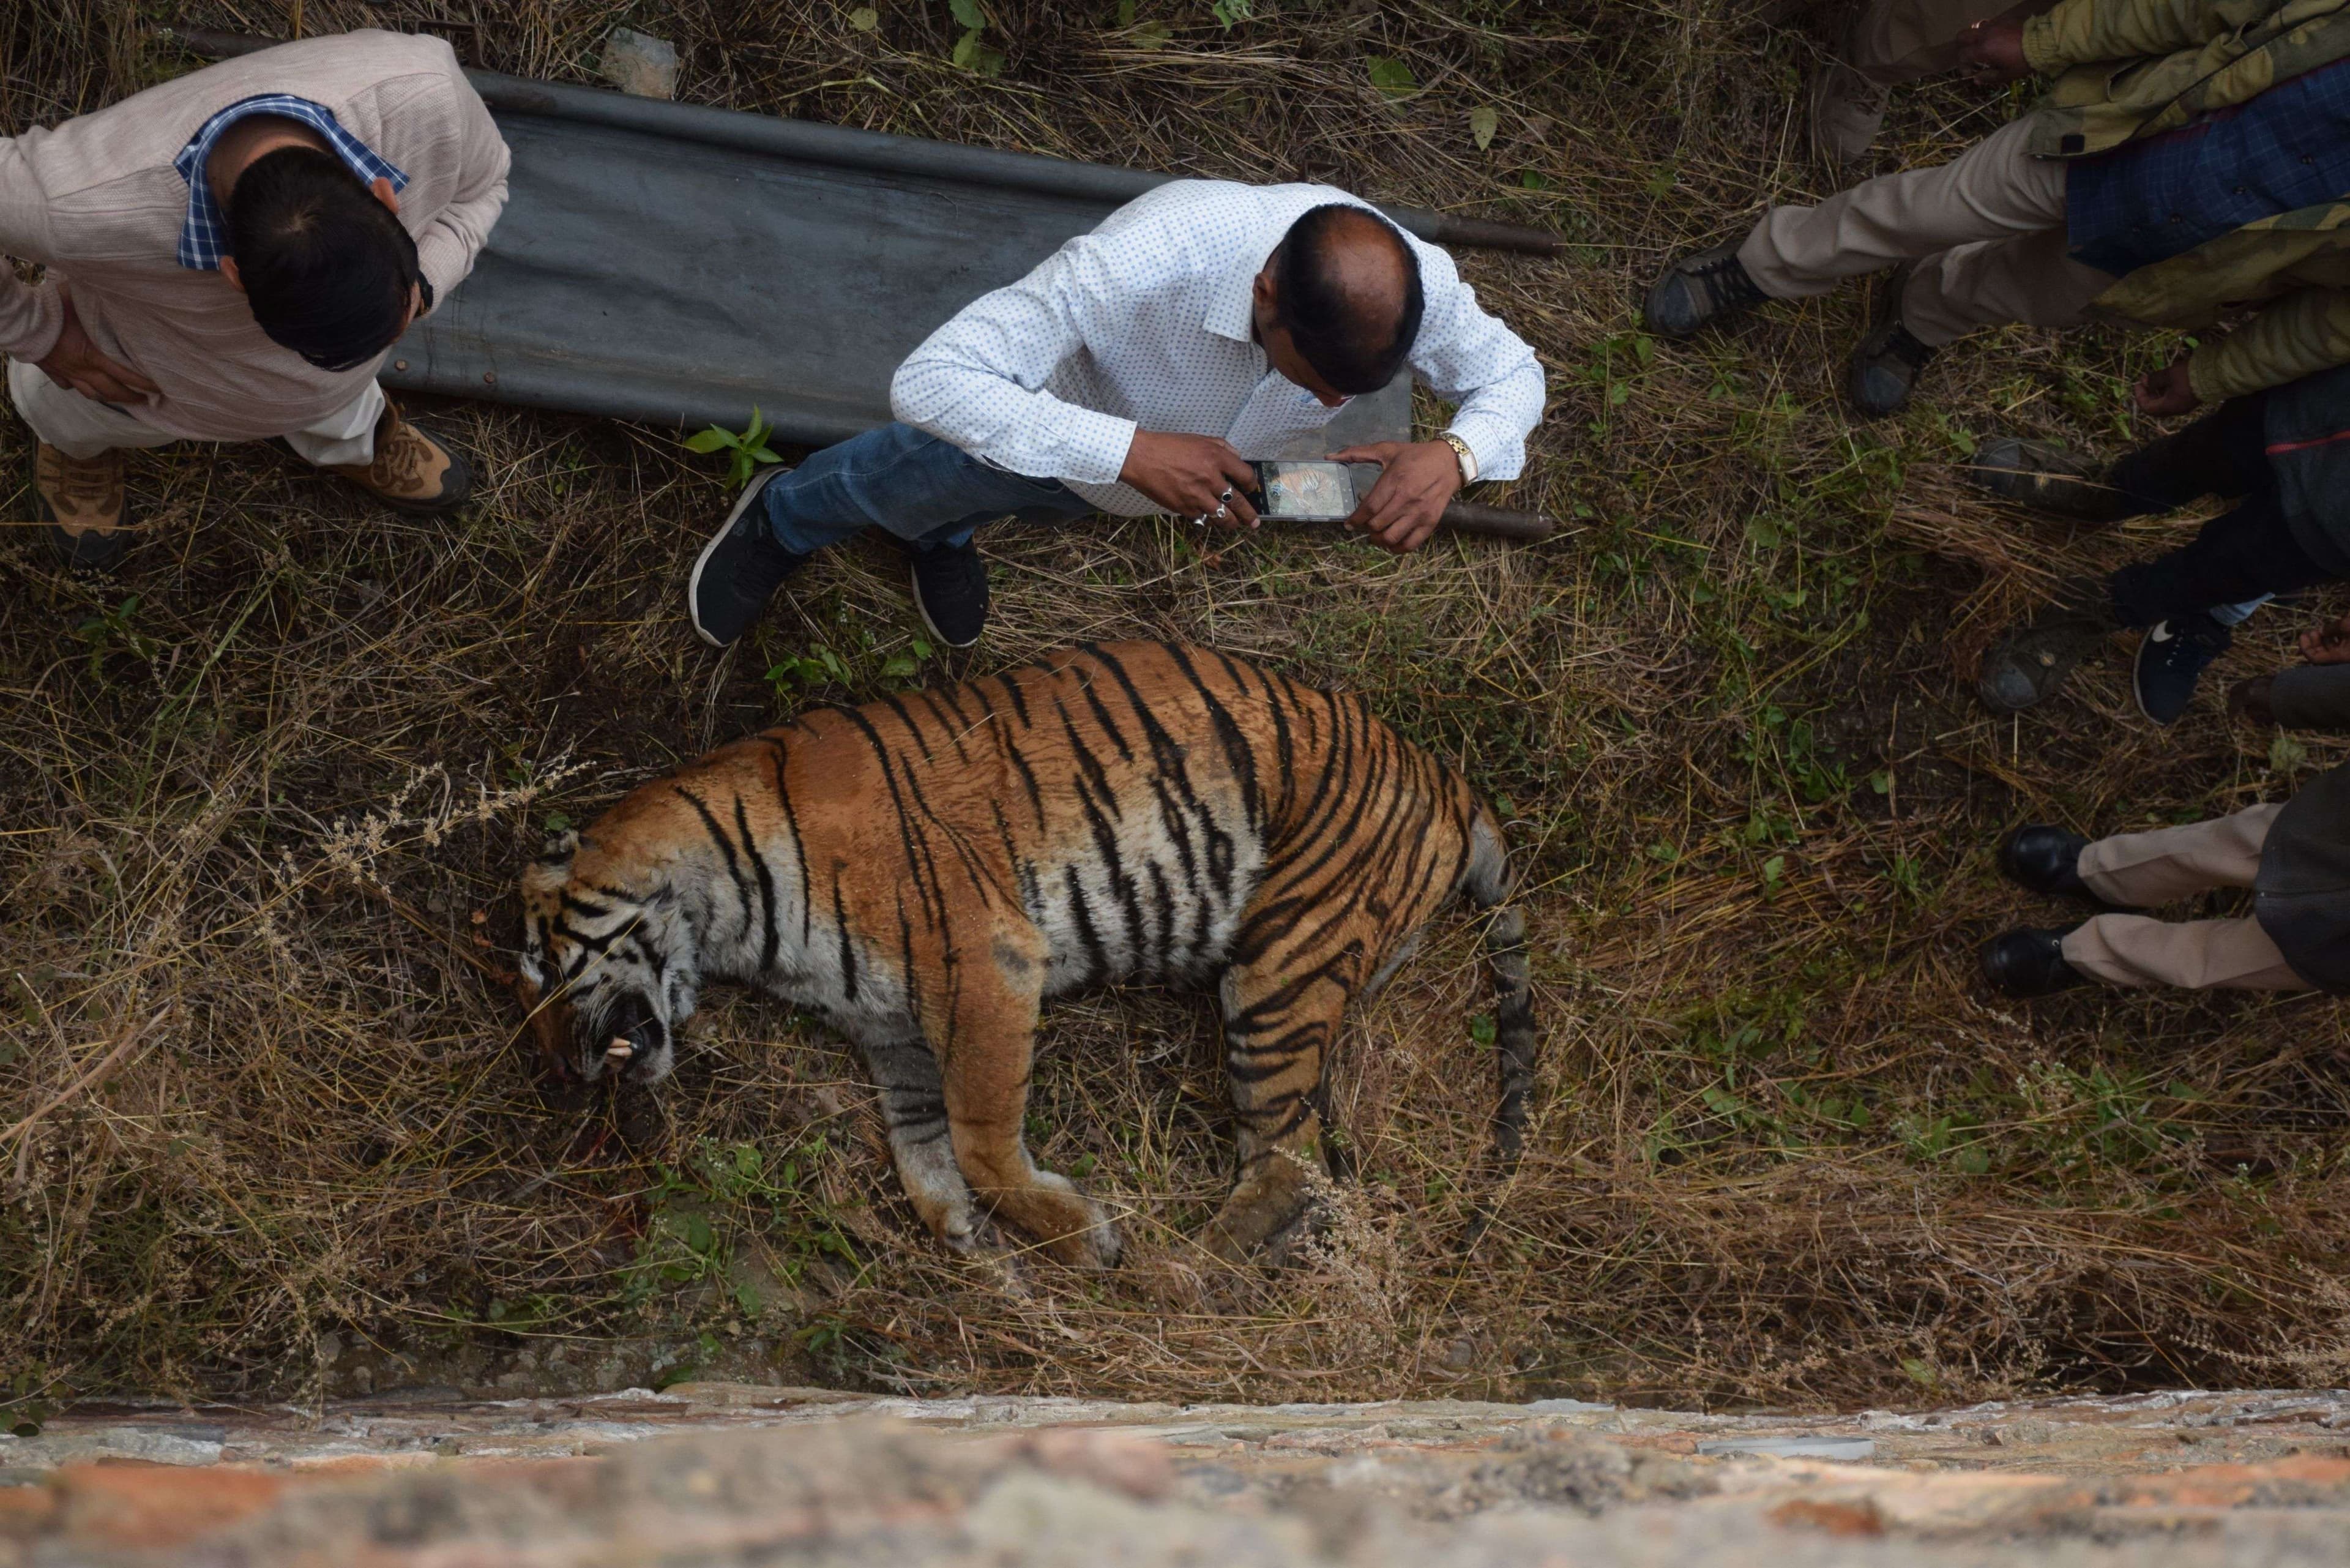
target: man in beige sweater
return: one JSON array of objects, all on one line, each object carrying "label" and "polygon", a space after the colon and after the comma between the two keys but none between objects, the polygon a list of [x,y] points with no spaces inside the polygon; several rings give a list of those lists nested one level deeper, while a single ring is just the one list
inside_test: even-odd
[{"label": "man in beige sweater", "polygon": [[180,441],[284,440],[297,453],[405,511],[449,511],[465,499],[471,476],[457,455],[400,419],[375,381],[380,362],[404,329],[467,275],[505,201],[509,152],[445,41],[367,30],[288,44],[203,69],[60,126],[0,140],[0,253],[46,267],[36,286],[0,265],[0,341],[12,403],[37,437],[36,493],[56,542],[72,565],[100,568],[119,558],[135,524],[124,488],[122,452]]}]

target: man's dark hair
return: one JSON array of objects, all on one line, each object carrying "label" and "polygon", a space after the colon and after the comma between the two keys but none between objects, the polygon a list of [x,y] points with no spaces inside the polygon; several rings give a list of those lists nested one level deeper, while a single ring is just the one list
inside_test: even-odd
[{"label": "man's dark hair", "polygon": [[[1378,391],[1394,379],[1416,340],[1425,307],[1418,257],[1400,234],[1383,218],[1360,206],[1333,202],[1310,209],[1293,224],[1274,256],[1274,317],[1307,363],[1335,391],[1350,396]],[[1339,254],[1357,237],[1374,231],[1393,251],[1403,277],[1400,302],[1348,290]]]},{"label": "man's dark hair", "polygon": [[267,337],[323,369],[352,369],[389,348],[401,334],[419,269],[416,245],[400,222],[339,160],[317,149],[292,147],[269,152],[244,169],[230,194],[226,213],[229,242],[253,315]]}]

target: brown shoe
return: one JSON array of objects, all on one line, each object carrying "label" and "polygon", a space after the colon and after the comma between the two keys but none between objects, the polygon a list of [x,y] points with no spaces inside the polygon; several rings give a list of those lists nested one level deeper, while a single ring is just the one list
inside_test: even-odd
[{"label": "brown shoe", "polygon": [[388,401],[376,430],[374,460],[369,464],[327,465],[328,471],[347,478],[394,510],[419,514],[453,512],[470,497],[472,480],[469,467],[461,456],[400,418],[397,408]]},{"label": "brown shoe", "polygon": [[123,453],[109,450],[88,459],[75,459],[45,442],[36,444],[36,489],[40,517],[50,524],[47,533],[52,545],[69,568],[99,572],[112,568],[127,552],[135,525],[126,493]]}]

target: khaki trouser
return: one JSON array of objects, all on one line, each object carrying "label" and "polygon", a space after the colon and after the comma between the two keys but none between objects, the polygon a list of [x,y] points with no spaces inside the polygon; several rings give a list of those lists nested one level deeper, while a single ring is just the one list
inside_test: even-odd
[{"label": "khaki trouser", "polygon": [[[2074,968],[2099,981],[2117,986],[2168,985],[2197,989],[2308,990],[2309,983],[2294,972],[2255,919],[2250,917],[2172,923],[2137,915],[2109,913],[2095,917],[2063,939],[2062,954]],[[2104,838],[2085,847],[2078,861],[2079,874],[2094,893],[2111,903],[2152,907],[2221,887],[2253,887],[2263,845],[2282,805],[2264,805],[2195,825]]]},{"label": "khaki trouser", "polygon": [[1856,8],[1847,36],[1846,61],[1874,87],[1887,88],[1958,68],[1960,38],[1973,23],[2005,17],[2024,18],[2048,9],[2054,0],[2026,0],[2021,5],[1998,0],[1869,0]]},{"label": "khaki trouser", "polygon": [[[57,385],[34,364],[11,359],[7,365],[7,388],[16,409],[40,441],[76,459],[89,459],[109,450],[161,447],[183,438],[142,422],[134,413]],[[380,387],[370,380],[349,404],[302,430],[286,433],[284,440],[304,459],[320,467],[371,464],[376,428],[387,403]]]},{"label": "khaki trouser", "polygon": [[1922,343],[1940,347],[1979,327],[2006,323],[2069,327],[2087,318],[2092,301],[2116,280],[2065,255],[2065,163],[2028,155],[2029,118],[2012,122],[1946,164],[1869,179],[1815,206],[1779,205],[1769,210],[1739,250],[1739,260],[1764,294],[1780,299],[1825,295],[1840,282],[1912,260],[1917,263],[1901,302],[1901,320]]}]

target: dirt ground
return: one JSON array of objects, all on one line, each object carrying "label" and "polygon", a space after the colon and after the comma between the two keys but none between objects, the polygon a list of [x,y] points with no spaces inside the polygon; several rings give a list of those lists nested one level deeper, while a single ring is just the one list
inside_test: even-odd
[{"label": "dirt ground", "polygon": [[[309,0],[304,27],[437,26],[482,67],[584,81],[616,23],[675,39],[685,99],[1206,175],[1329,179],[1371,196],[1556,227],[1575,247],[1556,262],[1463,252],[1464,273],[1543,355],[1553,400],[1527,477],[1486,498],[1548,508],[1569,526],[1543,547],[1447,541],[1408,561],[1306,532],[1215,546],[1155,521],[988,532],[998,614],[970,659],[921,660],[891,558],[858,548],[805,576],[751,645],[715,658],[685,628],[679,585],[726,500],[720,470],[660,431],[463,403],[415,410],[479,462],[481,497],[457,523],[392,519],[267,447],[141,453],[130,475],[154,526],[113,583],[62,576],[30,528],[0,533],[0,1397],[29,1426],[75,1393],[304,1397],[439,1381],[479,1391],[591,1388],[706,1374],[885,1389],[1234,1399],[1562,1396],[1819,1409],[2187,1385],[2305,1386],[2344,1381],[2350,1134],[2343,1029],[2328,1000],[2077,993],[2027,1009],[1986,997],[1970,951],[2005,924],[2055,918],[1994,879],[1989,848],[2019,818],[2106,829],[2188,820],[2285,795],[2336,749],[2228,726],[2211,693],[2169,732],[2135,717],[2120,646],[2042,712],[1994,722],[1971,703],[1966,671],[2004,617],[2064,574],[2141,555],[2191,519],[2076,539],[1975,499],[1952,470],[1981,436],[2022,431],[2112,453],[2134,439],[2126,378],[2172,351],[2161,335],[1993,333],[1949,352],[1906,417],[1856,425],[1834,384],[1868,301],[1859,288],[1684,348],[1638,334],[1635,290],[1675,251],[1738,232],[1764,199],[1823,187],[1800,142],[1800,92],[1825,15],[1710,0],[1640,5],[1262,0],[1231,28],[1193,0],[987,0],[970,60],[946,0],[762,5]],[[959,1264],[928,1243],[896,1191],[861,1072],[833,1038],[775,1007],[712,993],[646,1140],[619,1137],[614,1107],[548,1108],[511,1043],[512,878],[546,830],[586,820],[639,780],[799,707],[993,668],[1075,639],[1181,636],[1357,691],[1503,803],[1527,884],[1544,1060],[1528,1155],[1477,1251],[1461,1257],[1492,1094],[1472,936],[1449,921],[1350,1033],[1335,1091],[1359,1172],[1317,1257],[1279,1273],[1205,1272],[1186,1240],[1229,1179],[1213,1017],[1201,997],[1116,992],[1050,1010],[1031,1142],[1125,1210],[1134,1261],[1111,1277]],[[194,64],[154,34],[158,22],[283,35],[279,0],[65,0],[0,10],[0,129],[54,122]],[[2009,111],[1948,87],[1898,101],[1883,163],[1945,155]],[[2332,595],[2253,620],[2219,677],[2272,669]],[[30,516],[27,435],[0,419],[5,517]]]}]

